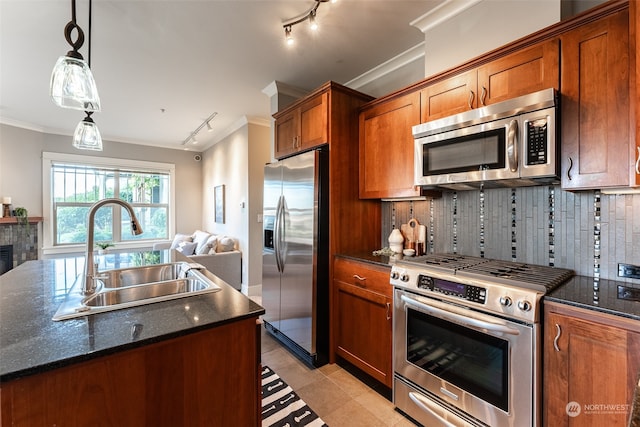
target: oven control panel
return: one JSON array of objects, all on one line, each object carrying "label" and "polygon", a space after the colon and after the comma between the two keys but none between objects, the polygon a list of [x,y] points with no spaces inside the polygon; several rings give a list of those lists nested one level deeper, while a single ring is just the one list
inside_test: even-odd
[{"label": "oven control panel", "polygon": [[417,275],[417,287],[420,289],[428,290],[464,299],[470,301],[482,304],[486,303],[487,292],[486,288],[444,280],[421,274]]}]

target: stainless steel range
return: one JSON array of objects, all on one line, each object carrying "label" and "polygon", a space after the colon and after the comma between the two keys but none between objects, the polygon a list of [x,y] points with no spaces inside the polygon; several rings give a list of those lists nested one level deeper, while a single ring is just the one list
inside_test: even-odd
[{"label": "stainless steel range", "polygon": [[574,274],[571,270],[451,254],[431,254],[400,260],[392,267],[390,281],[394,288],[394,401],[395,406],[425,426],[519,426],[540,426],[541,337],[540,314],[540,300],[545,293],[569,279]]}]

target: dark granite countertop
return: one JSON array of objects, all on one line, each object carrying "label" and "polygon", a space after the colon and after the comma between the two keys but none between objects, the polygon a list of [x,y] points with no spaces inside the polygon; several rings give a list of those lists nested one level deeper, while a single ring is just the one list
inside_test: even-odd
[{"label": "dark granite countertop", "polygon": [[[46,260],[29,261],[0,276],[0,382],[46,371],[104,355],[149,344],[243,319],[257,317],[265,313],[263,308],[210,273],[206,272],[223,290],[217,292],[91,315],[63,321],[53,321],[52,317],[64,299],[76,276],[83,269],[84,257],[70,257]],[[176,251],[154,251],[125,254],[104,255],[101,261],[111,268],[125,267],[129,262],[151,264],[160,262],[189,261]],[[136,334],[132,333],[135,324]]]},{"label": "dark granite countertop", "polygon": [[341,257],[347,259],[369,263],[381,266],[390,268],[394,264],[394,260],[387,256],[379,256],[373,255],[373,252],[366,252],[362,252],[352,253],[345,253],[337,254],[336,257]]},{"label": "dark granite countertop", "polygon": [[566,283],[552,291],[544,297],[544,301],[552,301],[583,308],[637,320],[640,320],[640,301],[635,301],[624,299],[618,297],[618,286],[622,286],[640,291],[640,284],[631,283],[600,279],[598,284],[599,290],[594,291],[594,278],[585,276],[575,276]]}]

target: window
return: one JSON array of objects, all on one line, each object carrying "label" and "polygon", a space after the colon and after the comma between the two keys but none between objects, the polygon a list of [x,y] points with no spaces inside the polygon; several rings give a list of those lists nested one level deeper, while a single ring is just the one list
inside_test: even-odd
[{"label": "window", "polygon": [[43,191],[45,212],[49,212],[49,222],[45,217],[45,248],[55,252],[85,244],[87,232],[87,215],[90,207],[96,202],[105,198],[118,198],[129,202],[133,207],[144,233],[137,236],[132,235],[130,228],[130,217],[126,210],[115,204],[105,205],[96,212],[94,238],[96,242],[102,241],[119,242],[119,246],[128,246],[133,247],[142,245],[149,246],[151,240],[164,240],[174,233],[171,226],[173,198],[172,183],[174,172],[174,165],[132,161],[124,159],[112,159],[52,153],[44,153],[43,174],[45,186]]}]

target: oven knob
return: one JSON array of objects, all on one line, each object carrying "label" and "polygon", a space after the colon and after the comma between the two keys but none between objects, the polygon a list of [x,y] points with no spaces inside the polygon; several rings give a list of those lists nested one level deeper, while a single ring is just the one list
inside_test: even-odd
[{"label": "oven knob", "polygon": [[523,311],[527,311],[531,310],[531,303],[526,300],[522,300],[518,302],[518,308]]},{"label": "oven knob", "polygon": [[409,275],[405,274],[402,274],[400,278],[400,280],[404,282],[408,282],[409,280]]},{"label": "oven knob", "polygon": [[399,273],[396,271],[392,271],[391,274],[391,279],[394,280],[398,279],[399,277]]},{"label": "oven knob", "polygon": [[508,307],[512,305],[512,301],[510,297],[506,296],[502,296],[499,300],[500,304],[506,307]]}]

